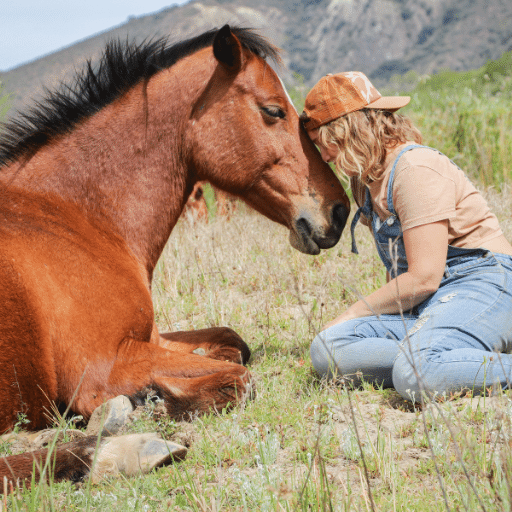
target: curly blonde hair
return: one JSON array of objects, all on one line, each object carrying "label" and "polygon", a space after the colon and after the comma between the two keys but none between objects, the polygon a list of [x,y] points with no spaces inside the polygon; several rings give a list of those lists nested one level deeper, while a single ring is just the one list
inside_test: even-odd
[{"label": "curly blonde hair", "polygon": [[346,170],[357,174],[365,184],[378,179],[382,171],[388,150],[408,141],[422,142],[422,137],[420,132],[408,117],[390,111],[367,109],[363,109],[345,115],[319,127],[318,140],[324,146],[336,145],[339,151],[335,161],[336,168],[342,173]]}]

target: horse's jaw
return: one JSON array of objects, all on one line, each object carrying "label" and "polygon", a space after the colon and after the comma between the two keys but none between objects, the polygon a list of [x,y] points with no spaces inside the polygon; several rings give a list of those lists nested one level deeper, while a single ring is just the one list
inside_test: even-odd
[{"label": "horse's jaw", "polygon": [[320,248],[312,238],[306,235],[302,229],[300,230],[290,230],[289,237],[289,241],[291,246],[296,249],[303,253],[313,255],[318,255],[320,252]]},{"label": "horse's jaw", "polygon": [[294,221],[289,234],[289,241],[292,247],[306,254],[314,255],[318,255],[322,249],[327,249],[335,246],[339,240],[348,218],[350,210],[345,204],[339,203],[333,207],[331,214],[331,219],[330,228],[326,231],[318,228],[319,225],[312,221],[307,213],[300,216]]}]

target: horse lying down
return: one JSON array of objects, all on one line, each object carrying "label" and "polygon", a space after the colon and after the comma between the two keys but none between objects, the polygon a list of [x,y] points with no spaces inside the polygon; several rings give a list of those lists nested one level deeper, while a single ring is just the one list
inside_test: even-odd
[{"label": "horse lying down", "polygon": [[[171,46],[163,39],[136,45],[113,42],[106,47],[100,64],[93,70],[90,63],[71,86],[49,94],[43,103],[6,124],[0,140],[0,340],[0,434],[13,428],[21,412],[29,421],[30,430],[46,427],[45,411],[52,402],[88,419],[96,408],[113,397],[124,395],[136,406],[151,392],[161,397],[171,418],[186,419],[192,414],[235,406],[252,389],[251,377],[245,366],[251,353],[247,345],[233,330],[223,327],[187,332],[159,333],[155,324],[150,290],[154,267],[196,181],[207,180],[215,187],[241,199],[262,214],[289,228],[291,245],[304,253],[315,254],[338,243],[349,212],[349,201],[341,185],[309,139],[279,79],[265,59],[279,60],[278,51],[253,30],[225,26]],[[91,467],[96,437],[54,450],[55,478],[83,478]],[[0,481],[31,478],[34,454],[4,458],[0,466]],[[100,441],[95,457],[100,459],[123,441]]]}]

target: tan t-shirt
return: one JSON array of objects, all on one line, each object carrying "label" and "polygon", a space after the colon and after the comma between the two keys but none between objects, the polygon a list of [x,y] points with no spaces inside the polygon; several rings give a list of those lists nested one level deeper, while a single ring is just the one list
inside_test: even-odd
[{"label": "tan t-shirt", "polygon": [[[418,226],[447,219],[449,223],[449,244],[456,247],[473,248],[481,247],[490,240],[502,235],[497,218],[490,210],[485,200],[460,169],[445,156],[426,148],[417,148],[403,153],[396,167],[393,185],[393,205],[401,224],[403,231]],[[386,157],[385,170],[379,179],[368,186],[372,199],[372,207],[382,220],[386,219],[390,214],[387,203],[387,189],[390,173],[395,160],[401,150],[412,143],[407,143],[396,148]],[[353,192],[357,202],[361,204],[361,187],[354,186]]]}]

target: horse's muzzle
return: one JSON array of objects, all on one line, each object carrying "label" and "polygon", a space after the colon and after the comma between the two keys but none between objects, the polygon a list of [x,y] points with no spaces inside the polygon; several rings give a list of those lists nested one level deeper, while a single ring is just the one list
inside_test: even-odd
[{"label": "horse's muzzle", "polygon": [[339,240],[348,218],[350,209],[342,203],[338,203],[332,208],[330,216],[330,223],[327,230],[324,226],[320,227],[315,225],[307,215],[300,216],[294,223],[294,229],[290,231],[290,242],[293,247],[302,252],[308,254],[315,255],[319,254],[321,249],[327,249],[333,247]]}]

